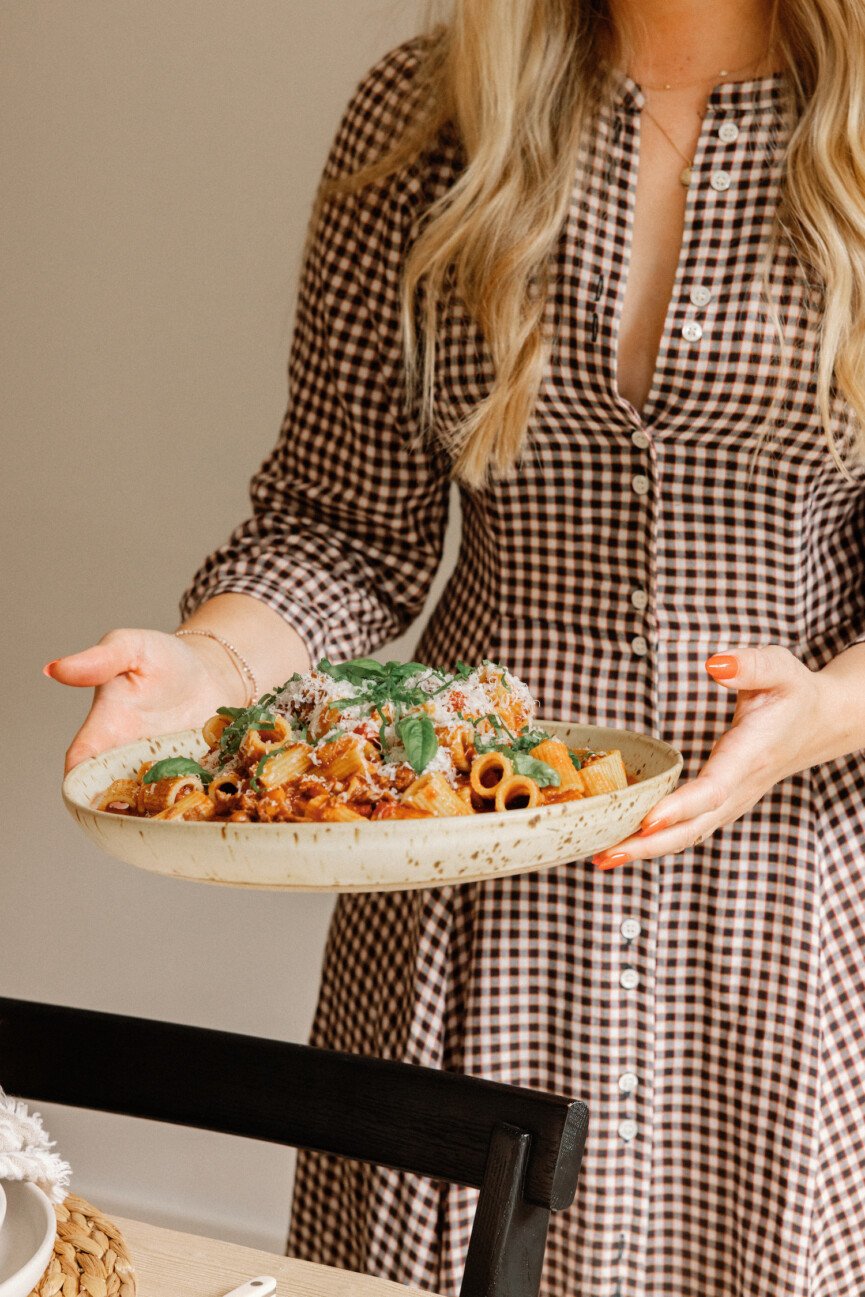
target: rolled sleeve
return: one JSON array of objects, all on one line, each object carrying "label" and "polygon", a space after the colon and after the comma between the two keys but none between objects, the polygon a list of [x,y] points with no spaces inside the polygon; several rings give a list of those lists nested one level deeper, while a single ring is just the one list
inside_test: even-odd
[{"label": "rolled sleeve", "polygon": [[[328,201],[310,235],[303,268],[289,366],[289,400],[278,443],[251,482],[252,514],[202,566],[181,601],[184,616],[218,593],[244,593],[267,603],[298,631],[313,661],[324,655],[339,659],[364,655],[402,632],[422,607],[440,561],[448,510],[450,462],[442,449],[419,438],[415,414],[406,407],[400,326],[400,273],[419,212],[421,186],[411,171],[403,171],[352,196]],[[415,41],[386,56],[365,78],[349,106],[328,159],[325,175],[348,171],[381,154],[392,140],[408,100],[407,90],[420,53]]]}]

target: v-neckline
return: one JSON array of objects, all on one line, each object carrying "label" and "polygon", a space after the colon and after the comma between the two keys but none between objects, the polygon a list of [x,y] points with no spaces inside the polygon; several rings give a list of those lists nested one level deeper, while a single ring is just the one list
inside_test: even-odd
[{"label": "v-neckline", "polygon": [[[638,409],[621,392],[619,385],[619,361],[621,320],[630,274],[641,145],[642,110],[645,105],[645,95],[640,85],[625,73],[617,72],[620,84],[618,100],[627,105],[635,118],[633,151],[627,160],[629,175],[626,189],[627,201],[622,214],[622,249],[612,317],[608,381],[615,406],[629,416],[629,422],[638,428],[648,428],[660,404],[675,315],[680,305],[682,285],[690,254],[699,184],[693,183],[687,188],[682,234],[677,254],[674,278],[665,310],[650,382],[642,408]],[[741,112],[746,108],[758,109],[769,104],[776,105],[786,80],[785,72],[778,72],[746,81],[718,83],[709,96],[692,164],[696,176],[700,175],[700,164],[706,150],[708,132],[720,109]]]},{"label": "v-neckline", "polygon": [[[629,162],[630,172],[624,221],[623,253],[621,267],[616,283],[616,295],[613,307],[610,379],[614,398],[618,406],[624,408],[639,425],[645,427],[658,395],[665,357],[668,347],[671,318],[677,305],[684,260],[689,242],[689,233],[692,222],[695,185],[690,185],[686,192],[682,233],[676,256],[676,266],[669,296],[664,310],[663,321],[653,362],[650,382],[640,410],[622,394],[619,383],[621,330],[625,302],[630,280],[636,212],[637,188],[641,157],[644,96],[635,83],[634,103],[638,110],[634,130],[634,148]],[[697,172],[705,130],[705,117],[691,167]]]}]

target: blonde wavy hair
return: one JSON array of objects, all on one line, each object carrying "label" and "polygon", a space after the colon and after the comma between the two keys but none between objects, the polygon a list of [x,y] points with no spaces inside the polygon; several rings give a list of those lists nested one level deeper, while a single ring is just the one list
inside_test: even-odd
[{"label": "blonde wavy hair", "polygon": [[[384,156],[351,175],[327,180],[319,192],[318,205],[335,195],[356,192],[411,163],[447,127],[456,131],[467,163],[451,189],[429,208],[402,270],[402,327],[408,392],[419,395],[423,426],[431,427],[435,410],[438,325],[449,295],[455,292],[483,334],[496,377],[488,394],[448,436],[457,478],[473,488],[512,472],[520,460],[552,346],[544,321],[551,263],[571,201],[574,167],[586,128],[606,87],[606,69],[622,52],[607,0],[454,0],[447,22],[431,21],[407,116],[410,125]],[[854,454],[865,460],[865,8],[844,0],[774,0],[774,47],[782,54],[795,102],[797,122],[787,154],[785,178],[775,223],[776,245],[785,240],[821,293],[821,335],[817,377],[818,405],[827,446],[841,473],[850,478],[833,434],[833,394],[846,398],[855,420]],[[770,301],[768,309],[783,342],[783,322]]]}]

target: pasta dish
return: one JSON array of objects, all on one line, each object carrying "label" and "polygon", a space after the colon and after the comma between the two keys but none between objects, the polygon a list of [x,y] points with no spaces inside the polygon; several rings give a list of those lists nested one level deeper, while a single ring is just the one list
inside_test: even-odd
[{"label": "pasta dish", "polygon": [[97,810],[161,820],[259,822],[394,820],[510,811],[565,802],[625,788],[631,781],[618,750],[603,752],[572,748],[534,725],[536,705],[526,685],[500,665],[486,660],[475,669],[460,661],[453,673],[413,663],[382,663],[367,658],[334,665],[324,658],[313,671],[296,675],[246,709],[220,707],[201,730],[208,749],[200,761],[180,756],[144,763],[132,778],[117,780],[93,802]]}]

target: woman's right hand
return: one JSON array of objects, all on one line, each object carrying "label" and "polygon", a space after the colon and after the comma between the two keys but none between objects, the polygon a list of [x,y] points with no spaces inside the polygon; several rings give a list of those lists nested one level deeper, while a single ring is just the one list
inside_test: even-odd
[{"label": "woman's right hand", "polygon": [[79,687],[95,687],[95,696],[89,713],[66,753],[66,771],[91,756],[136,739],[199,726],[222,704],[244,705],[243,683],[226,650],[207,637],[183,638],[153,630],[127,629],[110,631],[96,646],[53,661],[43,671],[59,683]]}]

